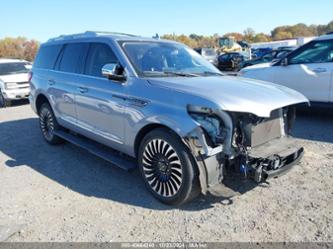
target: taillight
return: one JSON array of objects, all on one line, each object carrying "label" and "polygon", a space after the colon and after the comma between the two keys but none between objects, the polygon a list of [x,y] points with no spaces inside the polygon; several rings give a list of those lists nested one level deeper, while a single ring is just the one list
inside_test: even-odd
[{"label": "taillight", "polygon": [[28,72],[28,82],[32,82],[31,81],[32,78],[33,74],[30,70],[30,72]]}]

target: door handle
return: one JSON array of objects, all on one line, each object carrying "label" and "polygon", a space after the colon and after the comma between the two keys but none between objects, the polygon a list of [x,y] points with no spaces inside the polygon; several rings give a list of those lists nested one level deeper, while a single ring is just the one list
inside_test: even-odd
[{"label": "door handle", "polygon": [[55,84],[55,81],[50,79],[49,78],[48,83],[50,86],[51,86]]},{"label": "door handle", "polygon": [[80,93],[84,93],[88,92],[88,88],[82,87],[78,87],[78,89]]},{"label": "door handle", "polygon": [[314,71],[312,72],[318,73],[322,73],[326,72],[326,69],[324,68],[317,68],[312,70]]}]

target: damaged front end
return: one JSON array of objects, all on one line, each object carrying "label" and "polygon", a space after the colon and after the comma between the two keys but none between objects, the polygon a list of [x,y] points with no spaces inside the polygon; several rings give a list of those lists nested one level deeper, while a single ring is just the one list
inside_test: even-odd
[{"label": "damaged front end", "polygon": [[304,152],[303,148],[297,145],[295,141],[290,135],[290,131],[293,125],[295,118],[295,106],[289,106],[272,111],[269,118],[262,118],[249,113],[228,112],[193,106],[188,106],[188,111],[192,118],[198,123],[198,127],[187,136],[185,140],[194,155],[199,169],[202,192],[207,193],[217,185],[222,184],[224,179],[230,170],[235,170],[246,178],[250,178],[259,183],[264,181],[269,178],[282,174],[299,162]]}]

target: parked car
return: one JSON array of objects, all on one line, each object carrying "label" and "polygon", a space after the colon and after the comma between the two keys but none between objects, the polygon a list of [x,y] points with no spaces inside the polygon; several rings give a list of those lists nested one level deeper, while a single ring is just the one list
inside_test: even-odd
[{"label": "parked car", "polygon": [[151,39],[122,34],[87,32],[82,34],[63,36],[53,39],[41,45],[32,70],[30,102],[33,110],[39,115],[40,129],[45,140],[50,144],[58,144],[67,140],[124,169],[139,168],[147,189],[159,200],[167,204],[180,204],[195,198],[200,193],[218,193],[218,188],[233,168],[258,182],[286,171],[299,161],[303,154],[303,148],[296,143],[289,134],[294,118],[294,105],[308,101],[302,94],[287,88],[257,81],[226,76],[222,74],[212,65],[191,49],[182,44],[172,41]]},{"label": "parked car", "polygon": [[210,48],[195,48],[194,50],[204,57],[205,59],[214,65],[217,65],[217,56],[218,56],[215,50],[216,49]]},{"label": "parked car", "polygon": [[27,99],[29,95],[29,83],[28,76],[29,68],[31,68],[31,64],[27,61],[14,59],[0,59],[0,108],[10,106],[11,101],[21,99]]},{"label": "parked car", "polygon": [[249,56],[247,53],[241,52],[231,52],[233,53],[228,53],[220,55],[218,58],[218,64],[217,66],[219,70],[224,71],[238,71],[240,68],[242,64],[245,61],[249,60]]},{"label": "parked car", "polygon": [[292,51],[295,49],[289,48],[284,48],[282,49],[273,50],[265,54],[261,57],[250,60],[244,61],[240,64],[240,68],[242,68],[258,64],[262,63],[273,62],[280,59],[284,57]]},{"label": "parked car", "polygon": [[247,67],[241,70],[239,74],[244,77],[263,80],[272,82],[289,87],[302,93],[311,101],[315,103],[319,102],[320,104],[333,102],[333,83],[332,79],[333,67],[333,35],[325,35],[317,38],[302,46],[295,50],[285,57],[274,63],[266,63]]},{"label": "parked car", "polygon": [[270,48],[252,48],[251,51],[252,57],[255,58],[260,58],[260,57],[273,50]]}]

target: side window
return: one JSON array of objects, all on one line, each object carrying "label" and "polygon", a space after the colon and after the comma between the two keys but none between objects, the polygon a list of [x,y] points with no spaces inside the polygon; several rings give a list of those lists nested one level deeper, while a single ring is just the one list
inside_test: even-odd
[{"label": "side window", "polygon": [[62,56],[59,62],[59,65],[57,65],[57,69],[64,72],[78,73],[82,72],[81,71],[88,47],[88,43],[75,43],[71,44],[66,44],[62,53]]},{"label": "side window", "polygon": [[117,63],[118,61],[115,55],[111,49],[107,44],[101,43],[91,43],[85,67],[85,74],[98,77],[103,77],[101,70],[104,65],[110,63]]},{"label": "side window", "polygon": [[53,69],[54,67],[54,65],[60,51],[61,51],[62,45],[49,45],[45,46],[41,46],[34,62],[34,67],[38,68],[49,69]]},{"label": "side window", "polygon": [[268,53],[266,54],[262,57],[264,61],[269,61],[273,59],[273,53]]},{"label": "side window", "polygon": [[327,40],[323,41],[315,41],[311,42],[307,45],[304,46],[303,49],[298,50],[293,53],[289,59],[289,63],[292,64],[299,64],[316,63],[320,63],[333,62],[332,60],[333,48],[333,40]]}]

